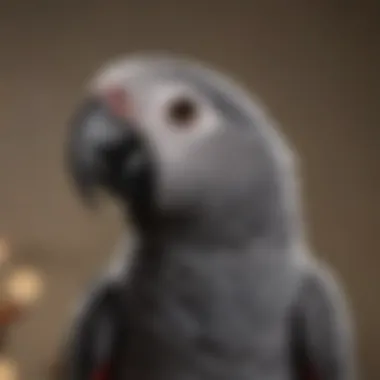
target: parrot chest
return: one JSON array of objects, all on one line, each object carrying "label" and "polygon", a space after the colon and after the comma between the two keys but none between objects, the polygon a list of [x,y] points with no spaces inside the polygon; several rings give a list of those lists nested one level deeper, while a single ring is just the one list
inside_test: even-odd
[{"label": "parrot chest", "polygon": [[[153,379],[158,379],[157,374],[162,372],[164,379],[170,379],[172,370],[174,379],[180,380],[179,372],[184,374],[184,379],[253,379],[252,374],[275,369],[283,365],[286,341],[285,337],[286,331],[285,321],[286,305],[290,300],[290,287],[280,280],[281,275],[277,274],[277,281],[271,281],[271,273],[255,277],[254,268],[248,274],[242,267],[230,262],[206,263],[202,266],[183,264],[175,270],[169,270],[159,278],[150,278],[139,291],[131,325],[132,342],[130,351],[127,356],[131,364],[130,369],[135,368],[136,373],[140,371],[147,372],[149,367],[154,373]],[[141,377],[143,380],[152,378],[147,374]],[[206,265],[213,265],[213,269]]]}]

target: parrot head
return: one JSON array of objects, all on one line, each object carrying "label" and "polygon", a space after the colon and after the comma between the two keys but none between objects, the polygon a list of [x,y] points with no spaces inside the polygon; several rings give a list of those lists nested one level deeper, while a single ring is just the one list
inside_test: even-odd
[{"label": "parrot head", "polygon": [[189,223],[195,228],[207,229],[206,225],[212,225],[216,234],[233,234],[238,240],[247,235],[261,235],[275,228],[279,236],[285,236],[293,223],[294,201],[293,196],[294,174],[294,157],[290,149],[256,101],[248,93],[226,76],[197,62],[170,56],[139,55],[125,58],[108,64],[99,71],[90,82],[86,100],[76,110],[71,120],[68,148],[69,169],[77,187],[87,198],[91,198],[97,188],[103,188],[124,204],[128,205],[135,220],[142,225],[163,225],[170,220],[177,226]]}]

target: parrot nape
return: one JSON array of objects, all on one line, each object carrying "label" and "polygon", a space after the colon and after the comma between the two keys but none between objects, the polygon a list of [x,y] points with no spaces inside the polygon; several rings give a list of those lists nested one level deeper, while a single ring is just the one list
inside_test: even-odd
[{"label": "parrot nape", "polygon": [[126,217],[133,218],[134,243],[123,242],[120,249],[122,259],[98,282],[75,318],[67,345],[67,380],[353,380],[355,368],[351,328],[345,298],[338,282],[328,268],[310,253],[302,225],[295,158],[292,150],[262,107],[247,91],[223,74],[200,63],[179,57],[156,54],[128,56],[107,64],[96,73],[88,88],[87,96],[71,118],[67,148],[67,162],[74,184],[87,201],[93,201],[99,189],[108,192],[120,205]]}]

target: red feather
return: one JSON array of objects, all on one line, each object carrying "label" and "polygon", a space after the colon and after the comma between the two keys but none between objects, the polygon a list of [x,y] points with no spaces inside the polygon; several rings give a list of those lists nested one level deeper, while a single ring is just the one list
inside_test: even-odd
[{"label": "red feather", "polygon": [[103,365],[103,366],[95,370],[92,375],[91,380],[109,380],[109,369],[107,365]]},{"label": "red feather", "polygon": [[315,371],[313,369],[311,365],[308,365],[304,373],[304,376],[302,378],[305,380],[319,380],[317,375]]}]

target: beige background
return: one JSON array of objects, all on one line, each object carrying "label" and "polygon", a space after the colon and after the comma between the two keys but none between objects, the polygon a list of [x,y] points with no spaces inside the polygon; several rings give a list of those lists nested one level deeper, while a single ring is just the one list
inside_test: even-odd
[{"label": "beige background", "polygon": [[380,378],[380,325],[380,275],[380,204],[379,200],[380,180],[380,104],[379,100],[380,76],[380,17],[374,3],[346,1],[208,1],[145,1],[141,0],[109,1],[37,1],[3,0],[0,12],[0,232],[12,241],[16,259],[37,265],[45,274],[47,294],[27,320],[13,333],[9,353],[22,362],[22,379],[43,380],[49,360],[53,357],[69,308],[69,301],[74,300],[85,281],[106,258],[120,229],[115,213],[106,211],[96,214],[86,213],[68,188],[61,160],[65,123],[77,100],[86,77],[105,60],[126,52],[151,49],[172,50],[206,60],[234,73],[237,78],[247,83],[268,106],[300,153],[303,165],[305,211],[310,240],[314,247],[339,273],[352,300],[358,334],[358,342],[363,379],[376,380]]}]

